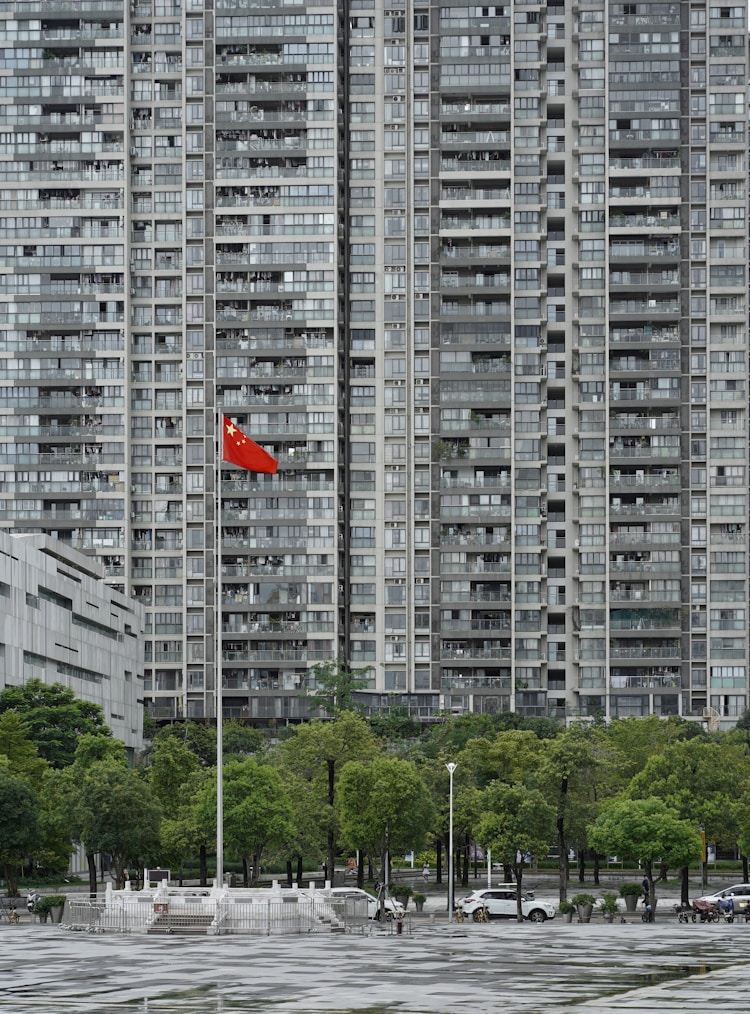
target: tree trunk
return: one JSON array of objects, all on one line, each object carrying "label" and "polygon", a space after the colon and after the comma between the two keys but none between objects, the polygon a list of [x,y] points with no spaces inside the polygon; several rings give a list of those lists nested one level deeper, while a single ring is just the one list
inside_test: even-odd
[{"label": "tree trunk", "polygon": [[208,878],[207,859],[207,850],[205,844],[201,844],[199,850],[199,867],[200,887],[206,887]]},{"label": "tree trunk", "polygon": [[89,877],[89,891],[91,900],[97,898],[97,874],[95,853],[91,852],[87,852],[86,855]]},{"label": "tree trunk", "polygon": [[680,873],[681,885],[681,906],[687,906],[690,904],[689,895],[689,866],[681,867]]},{"label": "tree trunk", "polygon": [[594,858],[594,864],[593,881],[596,886],[600,886],[600,856],[595,853]]},{"label": "tree trunk", "polygon": [[743,878],[743,882],[747,883],[750,876],[750,870],[749,866],[748,857],[743,854],[741,858],[742,858]]},{"label": "tree trunk", "polygon": [[303,870],[303,858],[301,854],[297,858],[297,867],[296,876],[297,884],[300,888],[302,886]]},{"label": "tree trunk", "polygon": [[328,758],[327,763],[328,786],[327,799],[329,810],[329,823],[327,834],[326,877],[333,887],[334,880],[336,845],[336,837],[334,819],[335,789],[335,760]]},{"label": "tree trunk", "polygon": [[357,874],[357,886],[360,890],[364,888],[365,857],[363,849],[358,851]]},{"label": "tree trunk", "polygon": [[668,863],[662,862],[660,865],[660,874],[659,879],[665,882],[668,878]]},{"label": "tree trunk", "polygon": [[556,825],[557,845],[559,853],[559,893],[560,901],[565,900],[567,896],[567,851],[564,814],[564,807],[567,791],[568,781],[567,777],[563,777],[561,787],[561,798],[558,808],[556,820]]},{"label": "tree trunk", "polygon": [[464,853],[462,866],[461,885],[463,887],[468,887],[469,879],[469,858],[470,840],[468,834],[465,837]]},{"label": "tree trunk", "polygon": [[7,884],[7,897],[19,897],[19,892],[18,884],[19,882],[18,867],[12,863],[4,864],[5,877]]},{"label": "tree trunk", "polygon": [[578,879],[579,883],[584,883],[585,881],[586,859],[584,850],[579,849],[577,858],[578,870]]},{"label": "tree trunk", "polygon": [[260,864],[260,854],[252,854],[252,867],[250,873],[250,881],[252,885],[258,884],[261,871]]},{"label": "tree trunk", "polygon": [[242,858],[243,872],[243,885],[245,888],[250,887],[249,880],[248,858],[244,854]]},{"label": "tree trunk", "polygon": [[442,841],[438,838],[436,842],[436,883],[442,884]]},{"label": "tree trunk", "polygon": [[287,859],[286,864],[287,884],[290,889],[293,885],[293,865],[291,859]]}]

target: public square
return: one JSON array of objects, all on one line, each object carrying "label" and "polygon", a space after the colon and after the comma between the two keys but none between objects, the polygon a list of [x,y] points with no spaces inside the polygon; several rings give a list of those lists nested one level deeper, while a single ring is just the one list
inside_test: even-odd
[{"label": "public square", "polygon": [[627,1011],[631,1014],[705,1012],[711,1007],[734,1013],[750,1010],[750,924],[680,924],[671,913],[650,926],[631,916],[626,923],[568,924],[559,919],[542,924],[448,924],[445,914],[413,919],[412,932],[399,935],[374,927],[369,935],[318,934],[298,937],[246,937],[106,935],[66,932],[52,925],[0,926],[0,1012],[95,1014],[106,1011],[170,1014],[216,1014],[239,1011],[302,1014],[358,1012],[365,1014],[458,1014],[462,1012],[561,1012],[574,1006],[589,1012]]}]

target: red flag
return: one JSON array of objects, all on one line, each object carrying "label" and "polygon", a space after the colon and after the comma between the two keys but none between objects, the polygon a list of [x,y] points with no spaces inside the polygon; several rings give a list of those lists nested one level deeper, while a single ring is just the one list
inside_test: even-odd
[{"label": "red flag", "polygon": [[223,415],[223,448],[222,459],[244,469],[260,473],[275,474],[277,470],[278,461],[256,443],[248,437],[227,417]]}]

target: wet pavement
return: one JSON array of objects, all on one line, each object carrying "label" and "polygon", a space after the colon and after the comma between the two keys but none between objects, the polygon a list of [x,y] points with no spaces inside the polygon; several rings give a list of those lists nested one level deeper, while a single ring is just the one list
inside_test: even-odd
[{"label": "wet pavement", "polygon": [[99,935],[63,931],[49,924],[0,925],[0,1013],[5,1014],[90,1014],[121,1011],[142,1014],[212,1014],[239,1012],[271,1014],[465,1014],[493,1014],[501,1009],[508,1014],[561,1014],[572,1006],[591,1012],[704,1014],[710,1007],[738,1013],[750,1010],[750,923],[681,924],[670,914],[654,924],[643,924],[637,916],[624,923],[568,924],[559,919],[539,925],[524,923],[448,924],[445,912],[413,918],[412,932],[399,935],[374,927],[369,935],[314,935],[294,937],[239,937]]}]

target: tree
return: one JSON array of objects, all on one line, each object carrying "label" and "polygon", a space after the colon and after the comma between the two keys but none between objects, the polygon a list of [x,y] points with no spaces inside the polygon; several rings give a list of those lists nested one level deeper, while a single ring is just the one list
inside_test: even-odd
[{"label": "tree", "polygon": [[4,761],[0,766],[0,863],[3,867],[9,896],[18,896],[18,873],[26,858],[39,843],[38,812],[38,801],[36,795],[25,781],[9,772],[7,765]]},{"label": "tree", "polygon": [[492,850],[493,856],[514,871],[516,882],[517,920],[523,922],[522,897],[523,870],[527,862],[527,857],[545,853],[554,834],[556,813],[538,789],[530,789],[523,785],[516,784],[510,785],[495,780],[483,793],[484,812],[479,824],[479,838],[482,845]]},{"label": "tree", "polygon": [[294,736],[283,743],[280,749],[280,761],[282,768],[294,774],[295,778],[309,785],[316,803],[317,815],[316,824],[325,832],[323,847],[326,858],[326,875],[332,882],[339,839],[338,814],[336,808],[336,790],[341,769],[349,761],[370,758],[380,751],[380,747],[366,721],[358,715],[350,711],[340,713],[333,721],[315,720],[297,727]]},{"label": "tree", "polygon": [[0,694],[0,714],[11,710],[16,712],[28,730],[28,735],[37,747],[40,756],[55,768],[64,768],[72,763],[79,738],[86,734],[96,734],[100,736],[111,736],[111,732],[105,724],[103,711],[99,706],[91,702],[79,700],[72,691],[61,684],[48,685],[33,677],[22,685],[6,687]]},{"label": "tree", "polygon": [[389,857],[398,851],[419,850],[433,819],[433,807],[425,785],[414,763],[400,758],[377,756],[370,762],[352,761],[344,766],[339,783],[339,808],[342,832],[353,848],[358,848],[372,856],[380,856],[381,882],[388,884]]},{"label": "tree", "polygon": [[237,758],[260,754],[264,750],[266,739],[261,731],[243,724],[237,718],[229,718],[223,724],[223,753],[225,758],[233,757]]},{"label": "tree", "polygon": [[115,875],[116,885],[121,889],[124,885],[124,871],[129,866],[141,867],[158,856],[161,810],[150,789],[137,772],[110,761],[105,760],[94,764],[85,772],[78,795],[77,806],[80,835],[87,852],[111,854]]},{"label": "tree", "polygon": [[696,723],[687,722],[678,716],[674,716],[664,719],[656,715],[652,715],[645,717],[631,717],[624,719],[614,719],[606,728],[606,735],[618,750],[623,760],[623,786],[644,767],[650,757],[663,752],[672,742],[702,734]]},{"label": "tree", "polygon": [[0,715],[0,755],[4,755],[8,761],[8,772],[25,781],[37,791],[41,786],[47,765],[46,761],[39,757],[37,749],[28,734],[28,728],[16,711],[6,711]]},{"label": "tree", "polygon": [[[227,847],[242,858],[245,869],[245,886],[248,886],[250,865],[252,868],[252,881],[257,880],[263,855],[270,849],[280,849],[286,840],[295,835],[291,807],[280,773],[270,765],[261,763],[253,757],[242,761],[233,761],[224,766],[224,783],[223,816],[224,838]],[[205,832],[216,831],[216,783],[213,779],[202,794],[197,807],[198,824]]]},{"label": "tree", "polygon": [[153,736],[151,745],[146,752],[148,756],[155,750],[158,744],[166,739],[174,738],[182,742],[199,760],[202,766],[210,768],[216,766],[217,750],[216,731],[214,727],[207,726],[195,721],[188,720],[183,722],[172,723],[163,727]]},{"label": "tree", "polygon": [[343,659],[337,658],[312,666],[310,672],[317,690],[306,697],[311,709],[319,708],[332,716],[348,711],[356,710],[353,699],[354,692],[368,686],[369,681],[368,674],[371,670],[371,666],[350,670],[346,666]]},{"label": "tree", "polygon": [[567,898],[568,864],[568,846],[572,838],[572,830],[576,817],[585,809],[589,820],[594,818],[595,799],[590,795],[590,786],[595,783],[599,762],[594,741],[588,730],[581,726],[574,725],[546,744],[546,749],[540,772],[540,780],[545,789],[545,794],[556,810],[556,840],[559,853],[559,896],[561,901]]},{"label": "tree", "polygon": [[[720,742],[697,738],[675,741],[661,753],[653,755],[642,770],[632,780],[626,793],[632,798],[658,797],[677,812],[680,817],[704,828],[709,841],[731,848],[737,843],[741,813],[740,799],[750,783],[750,763],[743,745],[724,739]],[[682,867],[682,903],[688,905],[688,868]]]},{"label": "tree", "polygon": [[180,810],[184,802],[185,791],[200,764],[198,757],[180,739],[169,737],[156,742],[149,765],[145,770],[147,780],[166,817],[174,818]]},{"label": "tree", "polygon": [[701,854],[701,839],[694,825],[680,818],[677,812],[658,798],[632,799],[620,796],[610,802],[587,831],[593,847],[602,854],[615,855],[642,863],[649,885],[649,899],[653,918],[656,902],[653,874],[654,861],[663,861],[675,868],[689,865],[690,861],[697,861]]}]

